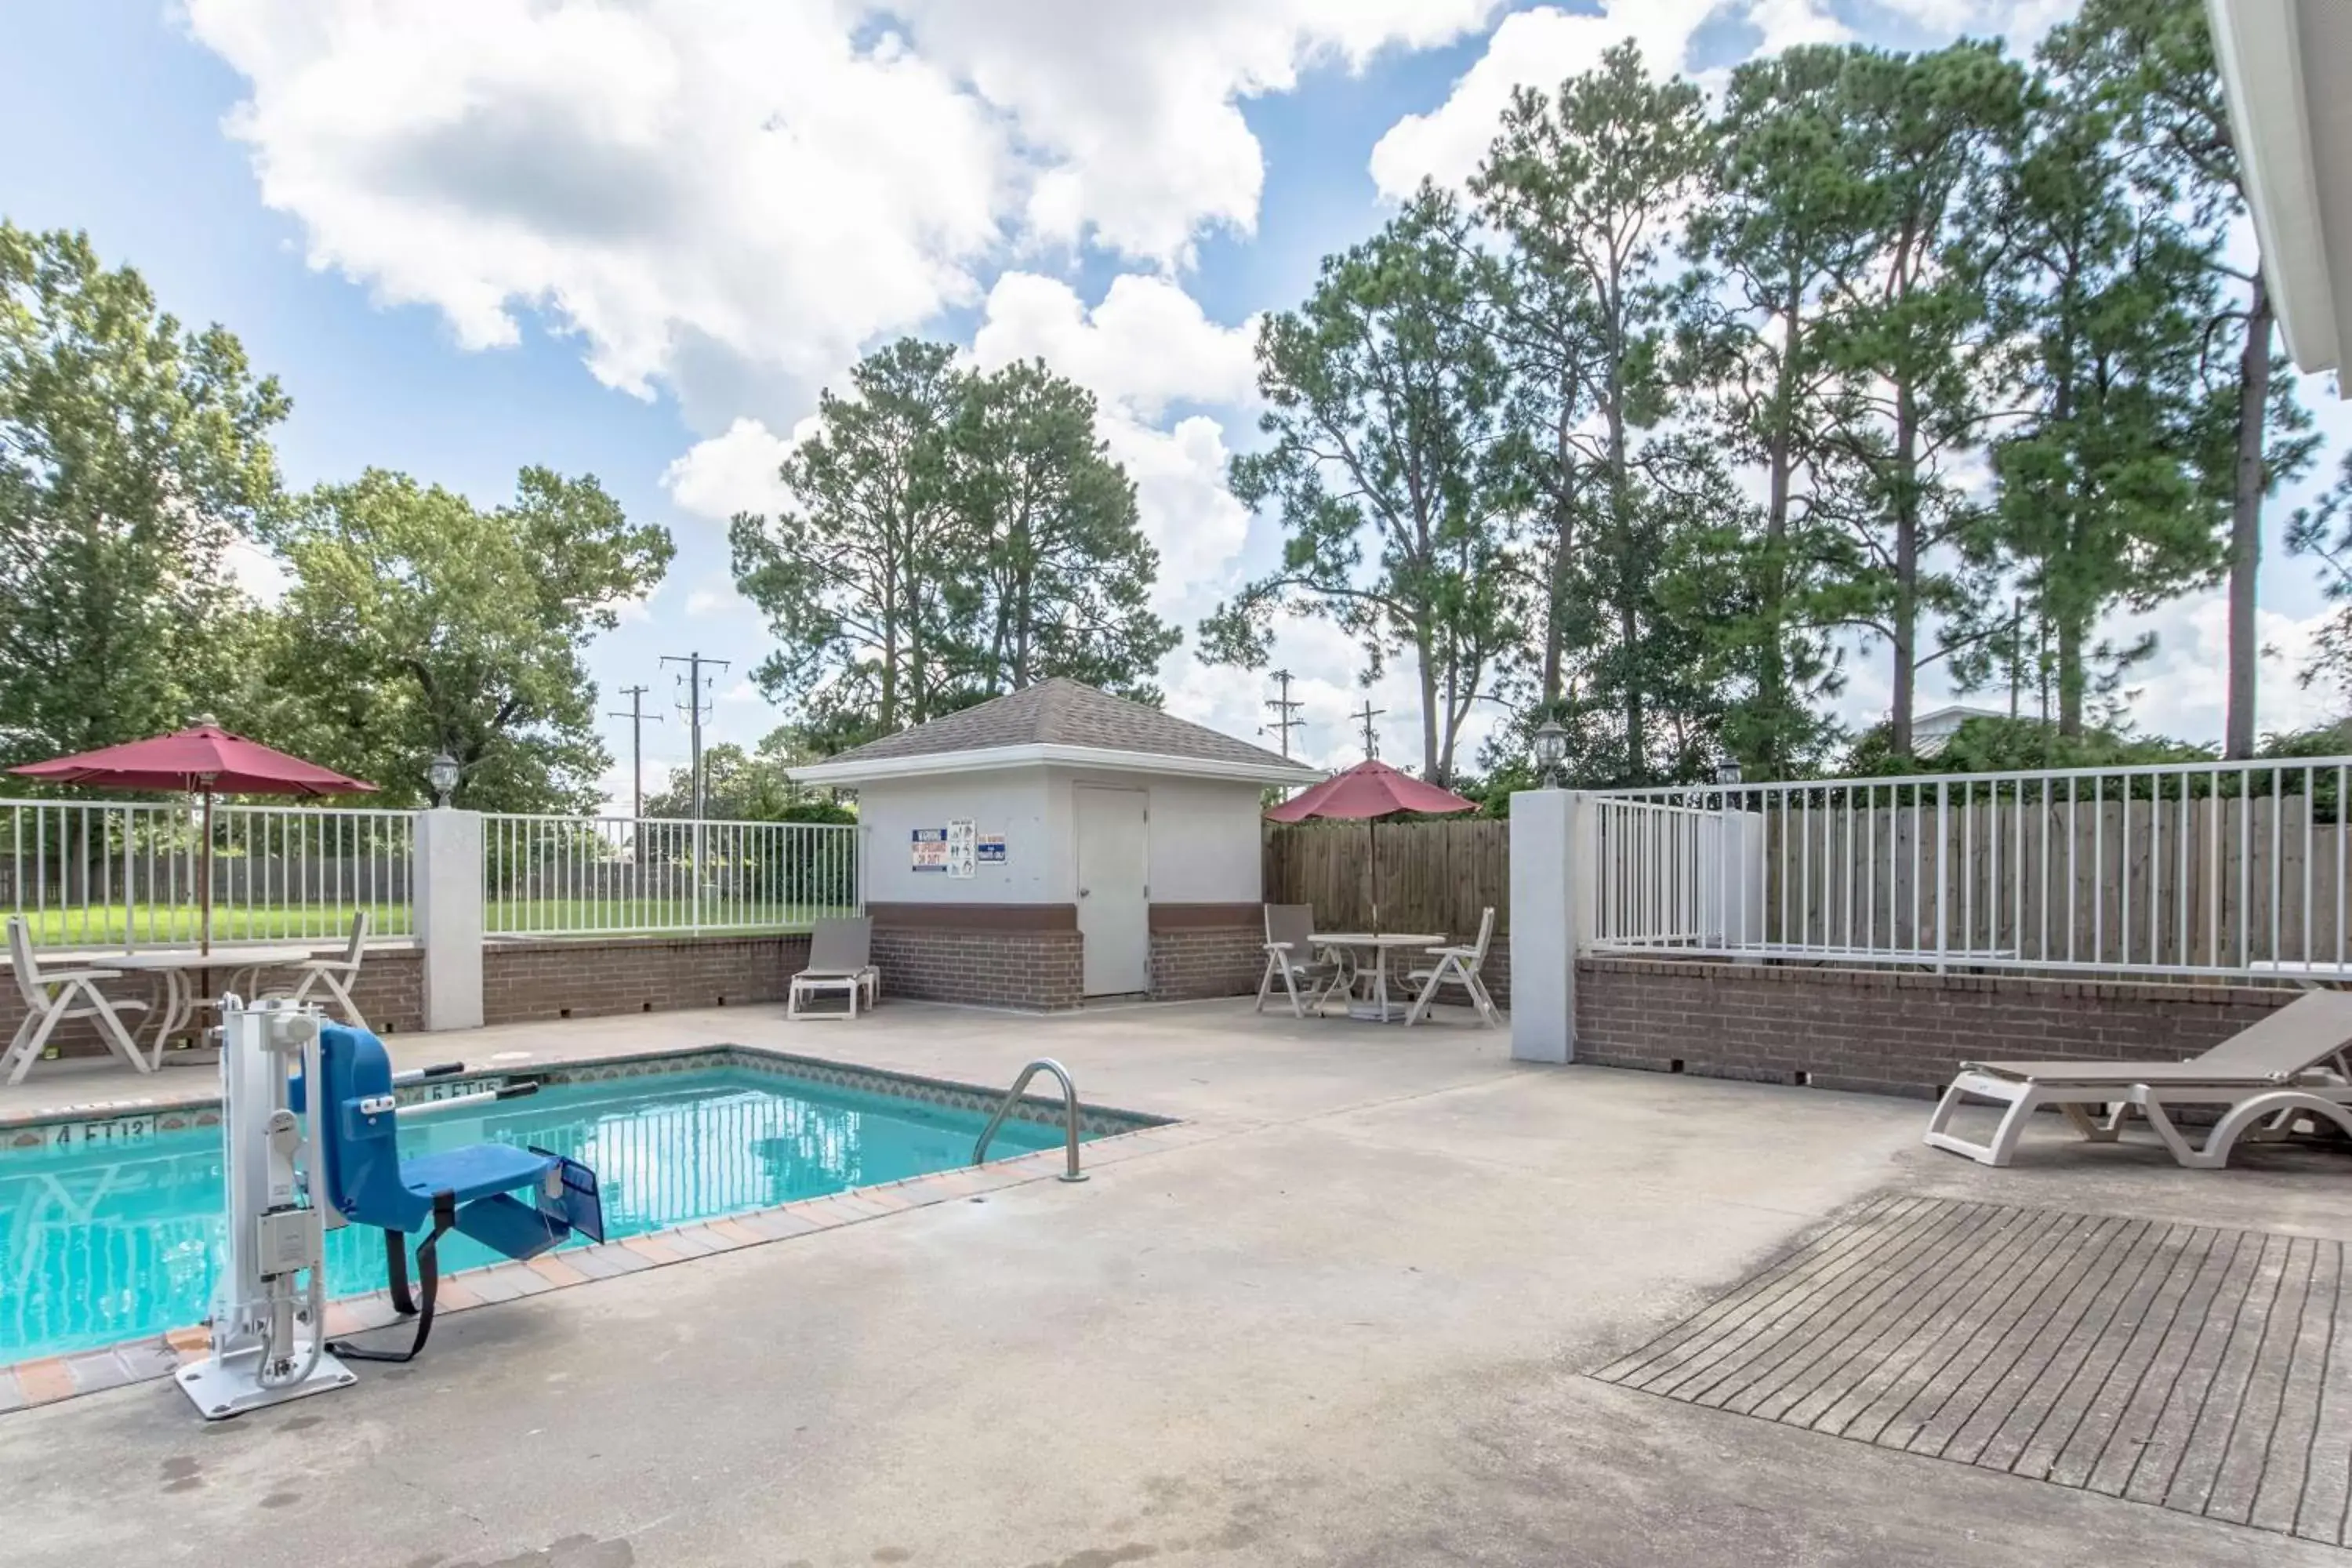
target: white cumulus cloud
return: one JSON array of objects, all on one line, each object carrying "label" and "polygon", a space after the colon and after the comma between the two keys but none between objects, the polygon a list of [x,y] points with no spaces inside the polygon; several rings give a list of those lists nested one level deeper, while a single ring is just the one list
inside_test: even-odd
[{"label": "white cumulus cloud", "polygon": [[2024,53],[2051,28],[2074,16],[2082,0],[1865,0],[1860,9],[1864,21],[1893,19],[1908,23],[1932,33],[1979,37],[2000,36],[2007,38],[2012,53]]},{"label": "white cumulus cloud", "polygon": [[1822,0],[1604,0],[1597,14],[1543,6],[1509,15],[1493,32],[1484,56],[1455,83],[1444,104],[1428,113],[1404,116],[1382,136],[1371,153],[1370,171],[1381,192],[1393,199],[1408,195],[1426,177],[1449,185],[1464,182],[1486,153],[1515,88],[1527,85],[1552,94],[1562,80],[1595,68],[1607,50],[1628,38],[1637,45],[1653,73],[1687,70],[1692,42],[1704,26],[1725,16],[1745,20],[1760,32],[1762,53],[1801,42],[1837,41],[1848,35]]},{"label": "white cumulus cloud", "polygon": [[723,521],[742,510],[772,515],[792,504],[792,495],[779,475],[782,460],[814,425],[814,416],[790,437],[778,436],[756,417],[738,416],[722,434],[698,442],[667,467],[661,480],[678,507],[699,517]]},{"label": "white cumulus cloud", "polygon": [[1067,242],[1091,237],[1108,247],[1138,258],[1181,262],[1203,226],[1254,229],[1264,174],[1263,153],[1239,110],[1244,97],[1290,89],[1304,67],[1327,58],[1353,68],[1384,47],[1423,47],[1447,43],[1485,25],[1500,0],[1013,0],[982,6],[969,0],[902,0],[918,47],[963,76],[1020,126],[1024,143],[1046,154],[1027,195],[1024,217],[1037,237]]},{"label": "white cumulus cloud", "polygon": [[822,376],[866,336],[977,294],[971,263],[999,242],[1010,159],[1003,120],[890,31],[862,39],[852,7],[705,0],[628,7],[562,0],[187,0],[189,27],[248,79],[249,95],[229,117],[228,131],[249,146],[265,202],[302,220],[312,261],[369,283],[384,300],[436,307],[470,348],[516,342],[521,307],[581,337],[590,366],[605,383],[640,394],[712,345],[796,379]]},{"label": "white cumulus cloud", "polygon": [[596,376],[640,396],[667,383],[707,426],[746,411],[796,416],[811,390],[875,340],[979,300],[985,276],[1024,244],[1086,242],[1175,266],[1204,228],[1255,226],[1265,159],[1239,109],[1249,96],[1288,89],[1312,63],[1359,64],[1381,47],[1441,44],[1485,23],[1499,0],[1011,1],[981,7],[960,0],[675,0],[627,6],[592,0],[185,0],[185,25],[247,83],[226,129],[248,148],[264,202],[302,223],[311,263],[366,283],[383,301],[433,307],[472,349],[516,342],[528,312],[577,339]]},{"label": "white cumulus cloud", "polygon": [[1034,357],[1096,394],[1098,431],[1112,456],[1137,483],[1140,524],[1162,557],[1155,601],[1164,611],[1225,571],[1244,544],[1250,515],[1225,488],[1227,447],[1222,424],[1204,414],[1189,415],[1171,427],[1162,424],[1171,404],[1244,408],[1255,405],[1255,321],[1229,328],[1218,325],[1176,283],[1143,274],[1121,275],[1090,311],[1071,287],[1055,279],[1015,271],[997,279],[974,341],[973,358],[984,370]]},{"label": "white cumulus cloud", "polygon": [[[2158,648],[2149,660],[2132,668],[2126,681],[2126,707],[2141,731],[2193,741],[2218,742],[2223,731],[2227,703],[2228,619],[2226,595],[2210,591],[2174,600],[2147,614],[2115,617],[2106,629],[2118,642],[2154,632]],[[2257,622],[2263,654],[2257,695],[2257,726],[2263,732],[2303,729],[2342,718],[2341,695],[2325,684],[2305,689],[2297,678],[2312,658],[2315,637],[2333,612],[2324,607],[2300,616],[2268,608],[2258,611]],[[2028,696],[2028,709],[2038,707],[2038,696]]]},{"label": "white cumulus cloud", "polygon": [[984,319],[974,338],[973,358],[986,369],[1033,356],[1139,419],[1157,420],[1170,403],[1246,405],[1255,400],[1255,320],[1229,329],[1213,323],[1183,288],[1163,277],[1129,273],[1114,278],[1100,302],[1089,310],[1073,289],[1060,279],[1013,270],[998,278],[986,300]]}]

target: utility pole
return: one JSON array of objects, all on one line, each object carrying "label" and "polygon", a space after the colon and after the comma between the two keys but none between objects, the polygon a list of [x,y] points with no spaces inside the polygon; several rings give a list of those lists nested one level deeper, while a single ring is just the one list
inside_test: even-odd
[{"label": "utility pole", "polygon": [[674,678],[685,694],[678,706],[690,726],[691,816],[698,822],[705,815],[702,726],[709,710],[704,696],[711,679],[703,673],[708,668],[721,670],[730,668],[730,661],[709,658],[696,651],[685,656],[662,656],[661,664],[685,664],[687,672]]},{"label": "utility pole", "polygon": [[1292,730],[1304,729],[1306,721],[1294,716],[1304,704],[1289,697],[1294,677],[1287,669],[1273,671],[1273,679],[1279,683],[1279,697],[1265,701],[1264,706],[1276,715],[1272,722],[1260,726],[1257,733],[1264,735],[1270,731],[1278,733],[1280,753],[1286,760],[1291,756],[1290,738]]},{"label": "utility pole", "polygon": [[1362,709],[1349,715],[1361,725],[1364,750],[1367,760],[1377,759],[1377,734],[1373,721],[1388,710],[1372,709],[1368,696]]},{"label": "utility pole", "polygon": [[634,687],[619,689],[618,694],[632,698],[633,708],[627,714],[609,710],[606,716],[631,719],[632,727],[633,818],[642,819],[644,816],[642,765],[642,724],[649,720],[656,722],[662,721],[660,715],[645,713],[642,701],[651,688],[640,683]]},{"label": "utility pole", "polygon": [[685,694],[680,707],[690,725],[691,838],[690,928],[701,930],[702,891],[709,864],[705,852],[703,819],[705,815],[702,728],[707,710],[704,697],[710,679],[703,674],[706,667],[727,669],[730,661],[705,658],[698,650],[684,656],[662,656],[662,664],[685,664],[687,672],[674,678]]},{"label": "utility pole", "polygon": [[2022,659],[2023,607],[2021,597],[2013,599],[2011,623],[2010,629],[2009,669],[2010,686],[2009,719],[2013,722],[2020,718],[2021,694],[2023,675]]}]

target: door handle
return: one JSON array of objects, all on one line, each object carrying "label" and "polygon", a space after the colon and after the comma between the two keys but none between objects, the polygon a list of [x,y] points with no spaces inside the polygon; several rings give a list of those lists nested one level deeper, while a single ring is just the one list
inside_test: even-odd
[{"label": "door handle", "polygon": [[1083,887],[1078,889],[1078,895],[1082,900],[1090,896],[1090,889]]}]

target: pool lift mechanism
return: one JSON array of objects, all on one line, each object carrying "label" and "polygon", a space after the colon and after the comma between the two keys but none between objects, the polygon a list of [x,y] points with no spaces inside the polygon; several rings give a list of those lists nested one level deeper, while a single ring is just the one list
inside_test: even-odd
[{"label": "pool lift mechanism", "polygon": [[[423,1350],[432,1328],[441,1237],[454,1229],[513,1259],[531,1258],[578,1234],[603,1240],[603,1215],[593,1171],[547,1150],[487,1142],[404,1159],[397,1149],[401,1119],[532,1094],[539,1085],[526,1080],[402,1104],[397,1088],[466,1073],[461,1062],[395,1073],[383,1045],[372,1032],[326,1022],[315,1006],[264,1001],[248,1006],[232,994],[222,999],[221,1074],[227,1252],[214,1300],[209,1359],[181,1369],[177,1384],[207,1419],[217,1419],[353,1384],[346,1361],[407,1361]],[[393,1306],[415,1323],[413,1342],[400,1351],[326,1342],[325,1232],[350,1224],[383,1230]],[[413,1294],[407,1257],[409,1238],[421,1232]]]}]

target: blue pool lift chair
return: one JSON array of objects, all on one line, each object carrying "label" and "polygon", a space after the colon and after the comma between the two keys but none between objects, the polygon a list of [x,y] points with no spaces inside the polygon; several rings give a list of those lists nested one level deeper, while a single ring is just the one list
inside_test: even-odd
[{"label": "blue pool lift chair", "polygon": [[[324,1192],[313,1197],[347,1223],[372,1226],[383,1231],[391,1296],[396,1311],[417,1319],[415,1341],[404,1352],[381,1352],[334,1344],[335,1354],[363,1360],[408,1361],[422,1350],[430,1333],[438,1271],[437,1243],[452,1228],[513,1259],[529,1259],[581,1234],[603,1241],[604,1223],[595,1173],[575,1160],[541,1149],[488,1142],[404,1159],[397,1148],[399,1117],[530,1094],[539,1086],[528,1081],[404,1106],[397,1102],[389,1056],[379,1038],[365,1029],[329,1024],[320,1031],[321,1073],[326,1097],[322,1145],[315,1153]],[[415,1256],[420,1300],[411,1296],[406,1238],[422,1231]],[[297,1080],[294,1101],[299,1114],[304,1087]]]}]

